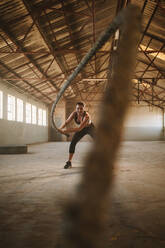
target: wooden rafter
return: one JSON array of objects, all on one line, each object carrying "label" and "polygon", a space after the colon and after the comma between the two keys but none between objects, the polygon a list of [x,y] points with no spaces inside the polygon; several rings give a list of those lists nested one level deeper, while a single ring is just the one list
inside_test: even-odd
[{"label": "wooden rafter", "polygon": [[3,31],[9,38],[14,44],[18,50],[20,50],[29,61],[29,62],[33,64],[37,70],[41,73],[43,78],[45,78],[45,80],[48,80],[53,87],[58,91],[59,90],[56,86],[54,82],[50,80],[49,79],[48,77],[36,62],[29,54],[26,54],[27,51],[26,50],[22,45],[14,36],[12,32],[10,31],[8,26],[6,26],[4,22],[3,23],[1,19],[0,20],[0,27]]},{"label": "wooden rafter", "polygon": [[[4,63],[0,61],[0,65],[6,69],[6,70],[10,72],[15,76],[19,78],[26,84],[30,87],[28,88],[32,88],[41,95],[45,97],[49,100],[50,103],[52,100],[49,96],[46,95],[37,88],[29,83],[29,82],[21,78],[22,77],[8,66],[4,64]],[[3,74],[1,74],[1,75],[3,79]],[[9,78],[8,80],[10,80]]]}]

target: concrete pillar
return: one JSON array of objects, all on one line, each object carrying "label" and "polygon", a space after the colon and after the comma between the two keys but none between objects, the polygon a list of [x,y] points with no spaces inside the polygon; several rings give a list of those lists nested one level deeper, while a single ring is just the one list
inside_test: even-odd
[{"label": "concrete pillar", "polygon": [[[64,100],[61,100],[57,105],[56,109],[55,110],[54,117],[55,115],[55,122],[58,128],[59,127],[60,127],[62,123],[64,123],[66,119],[66,105]],[[49,141],[65,141],[67,140],[66,136],[61,134],[54,129],[53,127],[52,129],[50,118],[50,114],[52,106],[52,104],[51,104],[48,109],[49,109],[48,120],[49,130],[48,135]]]}]

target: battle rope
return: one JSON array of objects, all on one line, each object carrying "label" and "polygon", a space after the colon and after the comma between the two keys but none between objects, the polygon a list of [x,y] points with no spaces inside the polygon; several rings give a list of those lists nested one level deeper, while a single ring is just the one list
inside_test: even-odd
[{"label": "battle rope", "polygon": [[75,194],[71,199],[70,195],[67,202],[65,202],[64,216],[62,224],[62,233],[59,247],[66,248],[104,248],[105,244],[104,229],[106,225],[107,211],[109,215],[109,192],[112,186],[114,164],[121,140],[124,120],[130,102],[130,98],[131,79],[133,75],[135,64],[138,44],[140,36],[140,22],[141,16],[139,8],[129,5],[121,14],[119,19],[122,19],[122,25],[120,32],[119,47],[118,45],[117,53],[112,70],[112,77],[108,81],[107,87],[103,99],[100,111],[100,118],[98,124],[96,138],[93,146],[85,161],[81,181],[78,186]]},{"label": "battle rope", "polygon": [[[124,24],[124,18],[125,20],[127,10],[125,9],[122,11],[121,11],[109,25],[105,31],[103,32],[94,45],[89,51],[83,58],[79,64],[68,78],[58,93],[56,99],[52,105],[50,117],[51,117],[51,121],[52,127],[58,130],[58,129],[55,123],[54,116],[55,109],[58,102],[65,91],[78,74],[84,67],[93,56],[95,55],[96,51],[100,49],[105,43],[115,32],[121,25],[123,22]],[[67,134],[64,135],[68,136]]]}]

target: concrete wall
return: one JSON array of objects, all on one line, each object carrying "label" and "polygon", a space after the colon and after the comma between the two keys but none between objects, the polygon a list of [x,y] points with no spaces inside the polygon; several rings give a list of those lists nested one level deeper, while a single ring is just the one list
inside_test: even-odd
[{"label": "concrete wall", "polygon": [[[123,140],[129,141],[145,141],[149,140],[152,141],[157,140],[161,140],[165,139],[165,137],[163,133],[163,126],[165,126],[165,121],[163,123],[163,111],[160,109],[156,107],[149,107],[148,105],[144,104],[132,104],[132,105],[129,109],[124,125]],[[93,103],[89,105],[89,113],[91,114],[92,120],[97,126],[97,124],[99,113],[99,108],[100,104],[97,102],[93,102]],[[164,114],[164,118],[165,120],[165,115]]]},{"label": "concrete wall", "polygon": [[[142,141],[153,140],[161,140],[165,139],[164,135],[163,134],[163,113],[161,109],[154,107],[149,107],[148,105],[142,104],[133,104],[130,108],[127,115],[125,122],[123,136],[123,140]],[[96,126],[98,121],[99,113],[99,108],[100,104],[97,100],[87,104],[85,109],[88,111],[91,116],[92,120],[92,121]],[[75,108],[75,106],[76,102],[70,101],[71,102],[67,102],[66,109],[66,115],[68,116]],[[86,136],[81,140],[84,141],[91,140],[91,138],[87,136]],[[165,120],[165,116],[164,114],[164,118]],[[73,123],[72,126],[74,125]]]},{"label": "concrete wall", "polygon": [[124,134],[123,136],[124,140],[139,140],[144,141],[151,140],[149,141],[159,140],[163,140],[163,112],[161,109],[154,107],[150,107],[139,104],[140,105],[131,106],[128,113],[125,123]]},{"label": "concrete wall", "polygon": [[[37,101],[34,100],[30,97],[24,94],[19,93],[19,92],[14,89],[9,85],[0,82],[0,89],[3,93],[3,119],[0,119],[0,144],[1,146],[6,145],[15,145],[28,144],[40,142],[44,142],[48,141],[48,126],[40,126],[37,124],[26,124],[25,121],[25,106],[26,102],[36,105],[37,109],[41,108],[47,111],[48,114],[48,109],[46,105]],[[15,96],[15,98],[19,98],[24,101],[23,102],[24,109],[23,122],[12,121],[8,121],[7,118],[7,95],[9,94]],[[38,115],[38,110],[37,112],[37,117]],[[48,122],[48,117],[47,119],[47,124]]]}]

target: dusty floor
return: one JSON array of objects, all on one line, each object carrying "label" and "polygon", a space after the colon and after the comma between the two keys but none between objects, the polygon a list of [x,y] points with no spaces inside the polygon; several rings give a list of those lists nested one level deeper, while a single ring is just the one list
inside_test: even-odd
[{"label": "dusty floor", "polygon": [[[56,236],[59,230],[59,226],[61,214],[59,203],[63,200],[63,196],[71,194],[80,178],[82,169],[82,160],[92,143],[81,142],[77,147],[77,151],[73,163],[74,168],[67,170],[62,169],[67,158],[67,152],[69,143],[49,143],[29,146],[29,153],[24,155],[0,155],[0,247],[5,248],[51,248],[55,247],[56,241]],[[165,142],[124,142],[122,144],[114,172],[114,182],[111,196],[112,200],[111,207],[109,207],[109,221],[107,224],[107,247],[122,248],[165,248]]]}]

